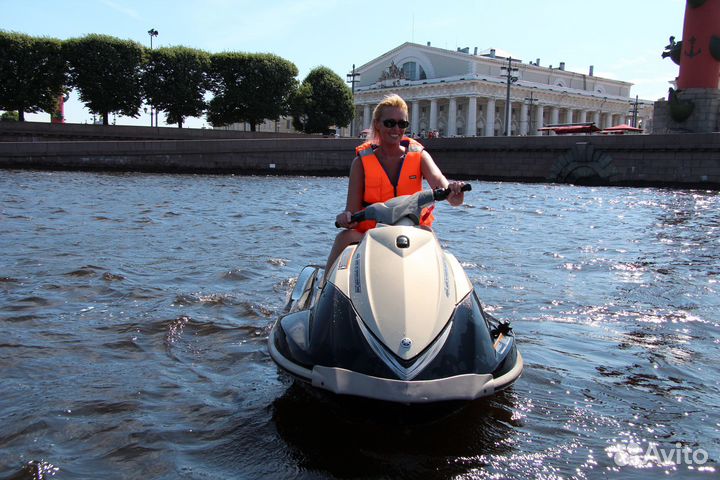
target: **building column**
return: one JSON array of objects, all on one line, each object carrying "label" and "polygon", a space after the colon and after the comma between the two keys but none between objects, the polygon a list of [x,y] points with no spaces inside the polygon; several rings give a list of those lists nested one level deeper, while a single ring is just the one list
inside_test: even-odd
[{"label": "building column", "polygon": [[366,103],[363,107],[363,129],[367,129],[370,128],[371,122],[371,120],[370,115],[371,117],[370,105]]},{"label": "building column", "polygon": [[457,135],[456,118],[457,120],[457,101],[455,97],[449,97],[448,117],[447,128],[446,136],[451,137]]},{"label": "building column", "polygon": [[430,117],[428,120],[428,130],[432,131],[433,130],[437,130],[437,117],[438,113],[437,108],[437,99],[433,98],[430,102]]},{"label": "building column", "polygon": [[468,104],[467,118],[466,127],[466,136],[470,136],[473,137],[477,135],[477,97],[473,96],[469,97]]},{"label": "building column", "polygon": [[599,111],[595,111],[594,113],[593,111],[593,123],[594,121],[596,127],[601,128],[602,128],[601,121],[601,114]]},{"label": "building column", "polygon": [[535,126],[534,124],[532,135],[542,135],[542,132],[537,129],[544,127],[544,105],[538,104],[535,108]]},{"label": "building column", "polygon": [[573,123],[573,110],[569,108],[567,108],[565,114],[565,118],[564,123],[571,124]]},{"label": "building column", "polygon": [[[559,108],[555,106],[551,106],[551,119],[550,124],[555,125],[559,124]],[[556,135],[555,132],[550,131],[550,135]]]},{"label": "building column", "polygon": [[528,135],[529,128],[528,123],[528,106],[524,101],[521,103],[520,120],[520,135],[524,136]]},{"label": "building column", "polygon": [[430,102],[430,117],[428,125],[428,130],[432,131],[437,129],[437,99],[433,98]]},{"label": "building column", "polygon": [[559,119],[560,115],[559,112],[559,108],[555,106],[551,106],[550,108],[551,110],[551,114],[550,123],[554,125],[559,124]]},{"label": "building column", "polygon": [[411,134],[419,134],[419,129],[420,107],[420,100],[416,100],[411,102]]},{"label": "building column", "polygon": [[579,113],[579,123],[586,123],[587,121],[587,111],[585,110],[580,110]]},{"label": "building column", "polygon": [[503,134],[505,134],[505,132],[507,136],[512,136],[512,101],[506,102],[505,109],[505,128]]},{"label": "building column", "polygon": [[495,127],[495,116],[496,102],[495,98],[488,98],[487,104],[486,117],[485,135],[490,137],[494,136]]},{"label": "building column", "polygon": [[605,114],[604,124],[603,128],[608,128],[612,126],[612,114],[610,113],[606,113],[608,114]]}]

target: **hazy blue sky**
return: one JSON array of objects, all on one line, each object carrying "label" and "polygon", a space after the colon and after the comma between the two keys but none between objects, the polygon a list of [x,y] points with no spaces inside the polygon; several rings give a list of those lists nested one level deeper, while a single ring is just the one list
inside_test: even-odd
[{"label": "hazy blue sky", "polygon": [[[148,29],[154,28],[160,32],[152,46],[187,46],[212,52],[235,51],[274,53],[296,64],[302,80],[312,68],[323,64],[344,78],[354,64],[361,65],[407,41],[455,50],[459,47],[503,49],[526,62],[540,57],[543,67],[566,62],[566,69],[584,73],[594,64],[596,75],[633,82],[632,95],[651,100],[666,96],[670,81],[677,75],[678,69],[671,61],[660,56],[671,34],[681,39],[685,0],[510,0],[414,1],[396,2],[367,0],[356,2],[333,0],[287,0],[265,1],[229,0],[0,0],[0,29],[65,39],[98,32],[149,45]],[[74,94],[66,108],[66,117],[70,122],[81,123],[92,118]],[[149,119],[117,117],[117,124],[149,124]],[[190,119],[188,126],[202,127],[204,119]],[[27,116],[33,120],[49,120],[49,114]]]}]

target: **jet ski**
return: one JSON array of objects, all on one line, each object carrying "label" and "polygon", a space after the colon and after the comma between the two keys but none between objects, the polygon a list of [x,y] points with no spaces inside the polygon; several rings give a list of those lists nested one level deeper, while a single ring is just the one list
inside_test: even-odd
[{"label": "jet ski", "polygon": [[336,394],[404,404],[430,404],[436,402],[468,401],[491,395],[511,385],[522,374],[523,362],[509,322],[498,320],[483,309],[471,283],[457,259],[442,248],[434,232],[419,226],[422,209],[449,197],[450,189],[436,189],[394,198],[384,203],[373,204],[352,216],[352,221],[377,220],[377,226],[367,232],[360,243],[348,246],[339,256],[324,282],[324,270],[318,266],[306,266],[299,275],[283,314],[274,323],[268,338],[269,353],[278,366],[300,381]]}]

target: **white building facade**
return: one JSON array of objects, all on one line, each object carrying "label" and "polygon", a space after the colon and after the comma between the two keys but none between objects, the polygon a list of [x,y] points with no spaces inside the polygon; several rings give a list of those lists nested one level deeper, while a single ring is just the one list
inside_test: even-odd
[{"label": "white building facade", "polygon": [[[593,76],[593,66],[587,74],[566,71],[563,62],[557,68],[539,66],[539,62],[522,63],[505,52],[490,50],[470,53],[469,49],[454,51],[411,43],[406,43],[357,68],[354,90],[355,118],[352,130],[356,134],[370,127],[373,108],[388,94],[397,93],[409,104],[409,133],[438,132],[440,136],[541,135],[539,128],[550,125],[592,123],[601,129],[622,124],[634,124],[649,133],[652,129],[653,105],[652,101],[630,99],[631,83]],[[511,73],[510,99],[507,103],[508,67]]]}]

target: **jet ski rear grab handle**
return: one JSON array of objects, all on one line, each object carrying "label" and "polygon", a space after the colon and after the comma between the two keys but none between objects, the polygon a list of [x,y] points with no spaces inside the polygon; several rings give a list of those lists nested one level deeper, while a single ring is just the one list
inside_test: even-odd
[{"label": "jet ski rear grab handle", "polygon": [[[447,199],[452,192],[450,188],[438,188],[431,191],[429,190],[418,192],[412,195],[403,196],[394,198],[384,203],[393,203],[393,201],[400,201],[412,196],[427,196],[426,203],[429,204],[433,201],[442,201]],[[362,210],[351,215],[351,223],[363,221],[367,219],[366,216],[367,210]],[[466,192],[472,190],[472,184],[464,184],[461,191]],[[338,222],[335,222],[335,228],[342,228]],[[372,204],[375,205],[382,205],[382,203]],[[432,194],[432,199],[430,199],[430,194]]]}]

